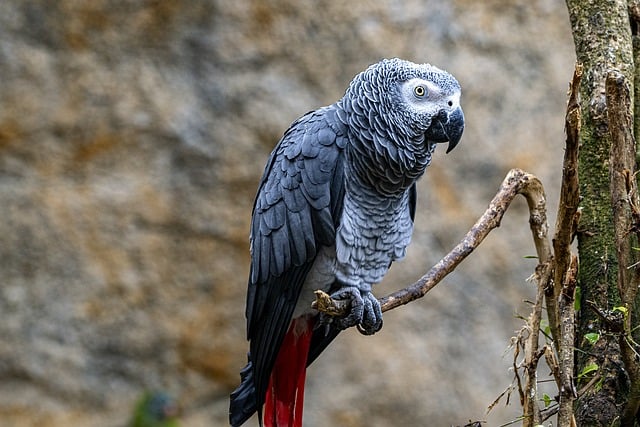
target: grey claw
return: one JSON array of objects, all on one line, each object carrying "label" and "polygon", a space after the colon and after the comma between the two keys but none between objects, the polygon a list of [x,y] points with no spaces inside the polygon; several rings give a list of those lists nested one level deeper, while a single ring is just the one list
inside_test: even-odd
[{"label": "grey claw", "polygon": [[383,321],[381,307],[379,302],[372,293],[368,292],[363,296],[364,310],[362,321],[358,327],[358,331],[365,335],[371,335],[379,331],[382,327]]},{"label": "grey claw", "polygon": [[316,324],[314,328],[314,330],[323,329],[323,333],[325,337],[329,334],[332,323],[334,321],[332,316],[327,315],[323,313],[320,313],[318,322]]},{"label": "grey claw", "polygon": [[354,326],[364,335],[371,335],[380,330],[382,326],[382,312],[379,302],[371,292],[366,292],[362,293],[358,288],[352,287],[344,287],[330,296],[334,299],[350,300],[350,312],[346,317],[339,319],[331,319],[333,325],[342,330]]},{"label": "grey claw", "polygon": [[335,299],[350,299],[350,312],[346,317],[336,320],[337,327],[343,330],[359,324],[363,316],[364,308],[364,303],[359,290],[354,287],[345,287],[331,296]]}]

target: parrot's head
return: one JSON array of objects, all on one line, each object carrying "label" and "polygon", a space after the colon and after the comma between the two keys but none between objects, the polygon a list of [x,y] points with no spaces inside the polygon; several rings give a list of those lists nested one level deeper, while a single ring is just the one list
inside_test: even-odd
[{"label": "parrot's head", "polygon": [[399,77],[396,89],[396,94],[391,93],[391,102],[395,104],[400,117],[399,124],[407,129],[407,133],[415,132],[416,136],[423,135],[428,143],[435,143],[448,142],[447,153],[451,151],[460,141],[464,128],[464,115],[460,105],[461,88],[458,82],[452,75],[431,65],[425,64],[420,65],[409,63],[399,68],[403,73]]},{"label": "parrot's head", "polygon": [[387,133],[390,139],[402,148],[408,145],[414,152],[420,145],[430,152],[436,143],[448,142],[448,153],[460,142],[464,127],[464,116],[460,104],[461,89],[457,80],[449,73],[429,64],[417,64],[396,58],[383,60],[372,65],[354,79],[347,93],[352,100],[353,109],[362,114],[369,121],[368,125],[378,133]]}]

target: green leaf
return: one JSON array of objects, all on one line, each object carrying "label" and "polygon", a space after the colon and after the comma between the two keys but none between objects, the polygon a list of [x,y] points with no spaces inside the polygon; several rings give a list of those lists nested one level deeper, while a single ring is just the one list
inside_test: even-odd
[{"label": "green leaf", "polygon": [[623,313],[624,316],[626,316],[628,312],[628,309],[626,307],[622,306],[618,306],[613,308],[613,311],[618,311],[622,313]]},{"label": "green leaf", "polygon": [[549,324],[547,320],[548,319],[541,319],[540,322],[540,328],[543,332],[544,331],[548,328],[549,328]]},{"label": "green leaf", "polygon": [[540,326],[540,331],[544,334],[546,338],[551,339],[551,331],[550,326],[547,320],[545,319],[541,319]]},{"label": "green leaf", "polygon": [[536,255],[527,255],[522,258],[526,259],[538,259],[538,256]]},{"label": "green leaf", "polygon": [[548,394],[544,393],[542,398],[544,402],[544,406],[547,407],[551,404],[552,399],[551,398]]},{"label": "green leaf", "polygon": [[604,377],[601,377],[597,383],[595,384],[594,389],[596,392],[600,392],[602,388],[604,381]]},{"label": "green leaf", "polygon": [[592,363],[590,364],[585,366],[582,370],[578,376],[578,380],[579,379],[585,376],[590,373],[597,371],[599,367],[596,363]]},{"label": "green leaf", "polygon": [[598,340],[600,335],[597,333],[588,333],[584,335],[584,338],[592,345],[594,345]]}]

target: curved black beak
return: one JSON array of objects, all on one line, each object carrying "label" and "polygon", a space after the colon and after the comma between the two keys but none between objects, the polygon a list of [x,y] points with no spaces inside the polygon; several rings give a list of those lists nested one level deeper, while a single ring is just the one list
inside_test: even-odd
[{"label": "curved black beak", "polygon": [[448,153],[454,149],[460,141],[464,128],[464,115],[462,109],[459,107],[449,113],[443,110],[434,118],[425,135],[428,141],[437,142],[449,142],[448,147],[446,152]]}]

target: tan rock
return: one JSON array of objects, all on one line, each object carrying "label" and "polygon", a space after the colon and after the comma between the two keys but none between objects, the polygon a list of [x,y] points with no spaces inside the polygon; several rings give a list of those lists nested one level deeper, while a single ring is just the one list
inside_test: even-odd
[{"label": "tan rock", "polygon": [[[408,258],[377,291],[381,295],[413,280],[456,242],[479,215],[510,167],[524,167],[542,178],[554,203],[561,162],[565,93],[574,59],[565,6],[552,1],[529,2],[417,1],[346,2],[217,0],[190,2],[29,1],[0,1],[0,418],[12,426],[123,426],[144,389],[165,389],[180,398],[185,426],[225,425],[228,398],[246,358],[244,298],[248,265],[248,227],[253,197],[268,154],[291,121],[307,111],[339,99],[353,75],[381,57],[397,56],[446,68],[461,80],[467,127],[462,143],[451,155],[438,154],[422,183],[416,233]],[[520,301],[533,294],[525,280],[535,263],[521,258],[532,253],[523,204],[515,204],[499,231],[458,271],[423,301],[386,314],[384,331],[372,338],[345,332],[309,371],[306,425],[384,426],[464,424],[469,418],[484,418],[485,407],[512,381],[503,352],[519,322],[511,314],[528,310]]]}]

